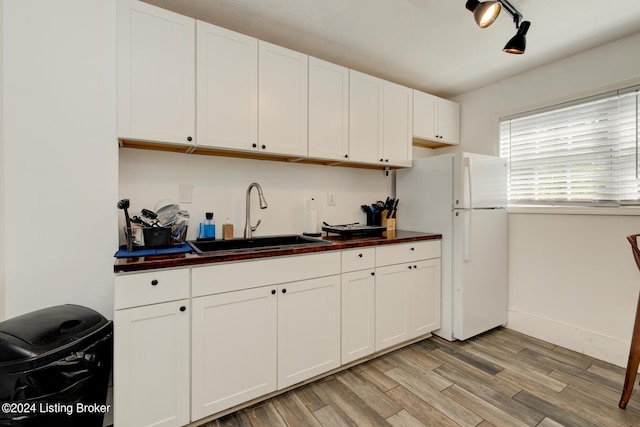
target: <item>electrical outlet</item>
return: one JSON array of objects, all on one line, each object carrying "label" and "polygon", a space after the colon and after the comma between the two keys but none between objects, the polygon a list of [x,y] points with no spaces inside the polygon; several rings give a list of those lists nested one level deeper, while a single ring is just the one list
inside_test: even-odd
[{"label": "electrical outlet", "polygon": [[185,184],[179,184],[178,195],[178,199],[179,197],[178,203],[192,203],[193,195],[193,185]]},{"label": "electrical outlet", "polygon": [[335,192],[331,191],[327,193],[327,205],[330,206],[335,206],[336,204],[336,196]]}]

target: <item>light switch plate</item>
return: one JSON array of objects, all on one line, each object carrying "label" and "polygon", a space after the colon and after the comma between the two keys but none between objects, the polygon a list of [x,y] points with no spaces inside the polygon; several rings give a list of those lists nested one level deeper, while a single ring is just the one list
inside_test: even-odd
[{"label": "light switch plate", "polygon": [[327,205],[330,206],[335,206],[336,204],[336,196],[335,192],[331,191],[327,193]]},{"label": "light switch plate", "polygon": [[179,184],[178,195],[179,201],[177,202],[182,203],[192,203],[193,201],[193,185],[187,184]]}]

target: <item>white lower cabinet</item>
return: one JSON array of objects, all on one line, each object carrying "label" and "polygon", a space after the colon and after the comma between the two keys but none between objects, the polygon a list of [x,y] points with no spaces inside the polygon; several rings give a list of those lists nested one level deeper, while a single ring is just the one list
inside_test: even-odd
[{"label": "white lower cabinet", "polygon": [[115,311],[114,320],[114,404],[115,414],[114,425],[121,427],[132,427],[153,426],[170,427],[181,426],[189,423],[189,380],[190,376],[189,325],[189,300],[181,300]]},{"label": "white lower cabinet", "polygon": [[114,315],[114,425],[121,427],[138,427],[153,426],[172,427],[185,425],[189,422],[190,382],[190,324],[189,269],[155,270],[116,276],[115,281],[114,304],[116,309]]},{"label": "white lower cabinet", "polygon": [[411,291],[409,308],[411,315],[410,325],[412,338],[429,333],[440,328],[441,316],[440,310],[441,290],[441,258],[416,262],[413,266],[413,270],[409,272]]},{"label": "white lower cabinet", "polygon": [[276,286],[263,287],[194,298],[192,304],[192,419],[196,420],[276,390],[277,324],[277,303]]},{"label": "white lower cabinet", "polygon": [[[427,334],[440,327],[440,298],[441,278],[440,241],[430,241],[386,246],[376,248],[375,313],[375,351],[379,351],[411,339]],[[401,260],[410,262],[397,263]]]},{"label": "white lower cabinet", "polygon": [[196,420],[323,373],[340,366],[340,288],[339,275],[322,278],[193,298],[192,342],[192,419]]},{"label": "white lower cabinet", "polygon": [[376,268],[376,277],[375,290],[376,294],[375,315],[375,350],[378,351],[410,339],[409,318],[409,292],[410,286],[408,274],[408,265],[402,264]]},{"label": "white lower cabinet", "polygon": [[192,284],[192,415],[193,421],[222,411],[279,389],[285,388],[340,366],[340,252],[325,253],[216,264],[193,268],[191,276]]},{"label": "white lower cabinet", "polygon": [[306,281],[279,285],[278,293],[278,389],[282,389],[340,366],[340,276],[336,275]]},{"label": "white lower cabinet", "polygon": [[285,257],[279,257],[118,275],[115,280],[114,405],[116,426],[182,426],[299,383],[385,349],[427,334],[440,327],[440,241],[427,241]]},{"label": "white lower cabinet", "polygon": [[373,268],[372,269],[346,273],[342,274],[342,310],[341,362],[345,364],[369,355],[375,351],[374,342],[375,300],[375,274]]}]

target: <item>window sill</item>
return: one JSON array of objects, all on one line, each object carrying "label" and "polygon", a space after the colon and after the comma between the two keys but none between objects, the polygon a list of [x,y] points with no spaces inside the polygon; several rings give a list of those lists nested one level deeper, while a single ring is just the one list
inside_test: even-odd
[{"label": "window sill", "polygon": [[640,216],[640,207],[636,206],[622,207],[591,207],[569,206],[511,206],[506,209],[509,214],[543,214],[566,215],[595,215],[618,216]]}]

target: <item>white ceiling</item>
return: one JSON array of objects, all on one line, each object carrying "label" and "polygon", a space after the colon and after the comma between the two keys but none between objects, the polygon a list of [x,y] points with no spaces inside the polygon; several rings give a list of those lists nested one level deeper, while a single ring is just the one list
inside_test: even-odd
[{"label": "white ceiling", "polygon": [[483,30],[476,26],[471,13],[465,9],[466,0],[144,0],[149,3],[186,15],[392,81],[445,97],[450,97],[635,33],[640,32],[640,0],[509,0],[525,18],[532,23],[527,36],[527,48],[525,55],[513,55],[502,52],[503,45],[516,33],[511,16],[504,10],[493,25]]}]

